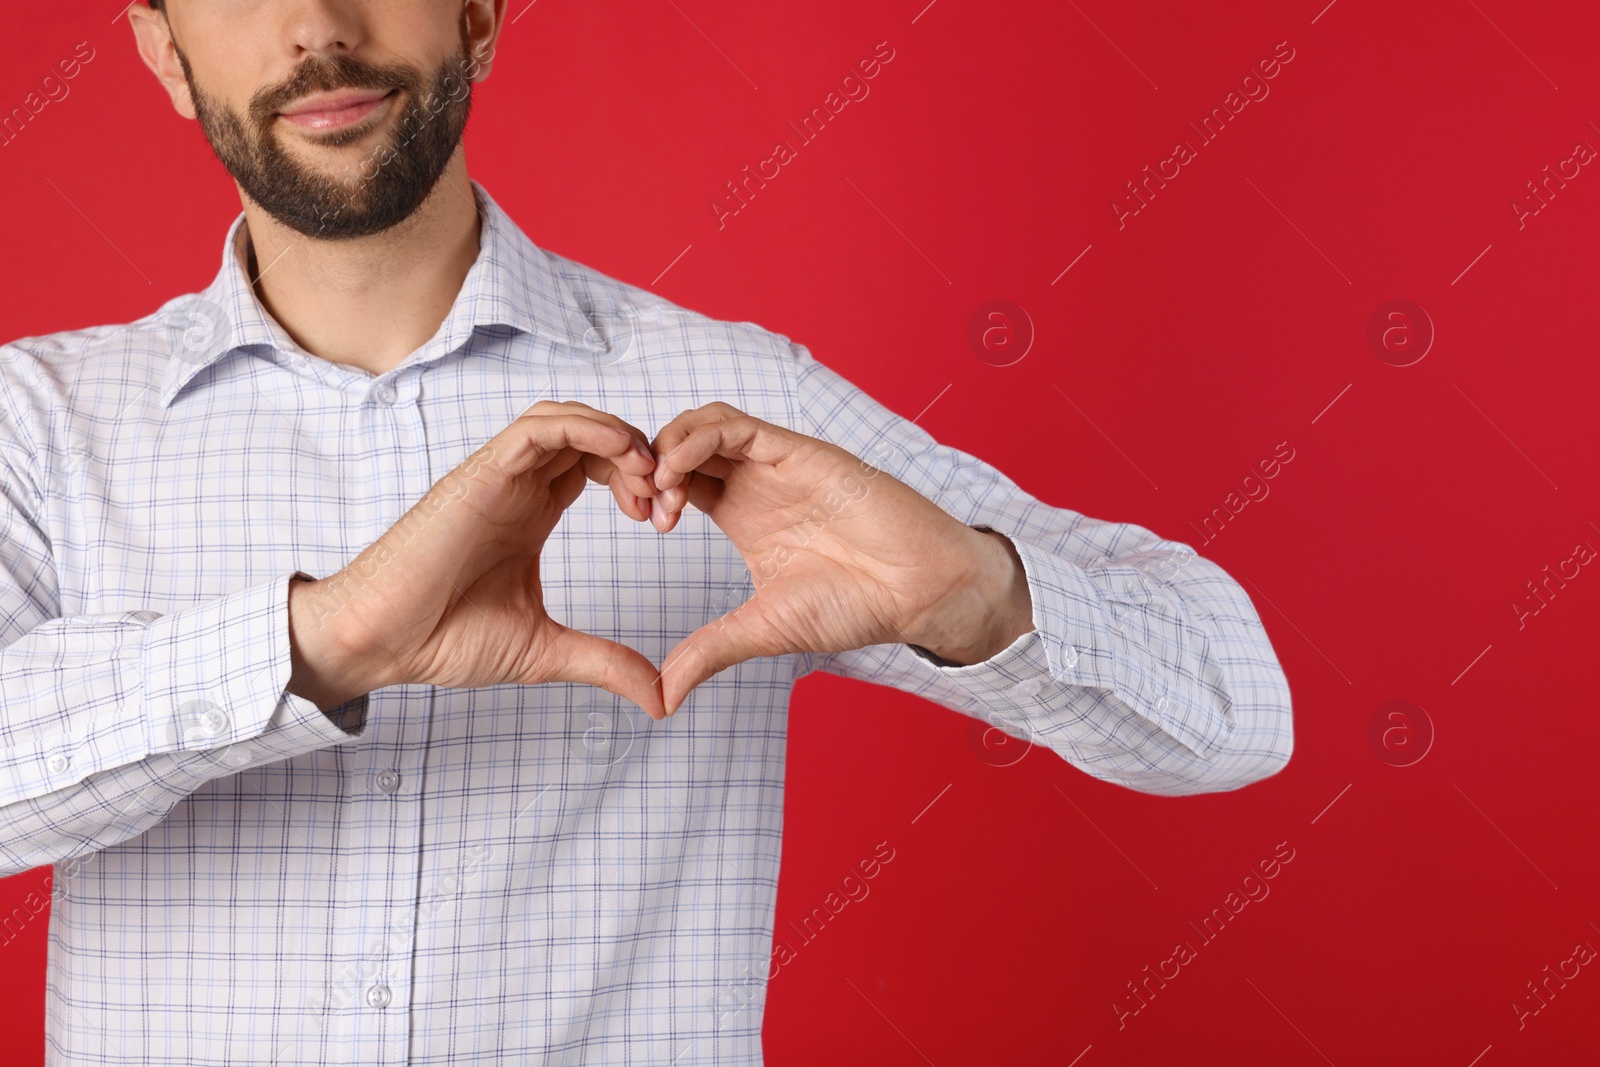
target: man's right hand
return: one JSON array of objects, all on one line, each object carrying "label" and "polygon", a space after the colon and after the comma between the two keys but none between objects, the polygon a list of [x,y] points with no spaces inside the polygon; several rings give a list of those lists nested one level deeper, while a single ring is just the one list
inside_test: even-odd
[{"label": "man's right hand", "polygon": [[654,719],[665,715],[657,668],[637,650],[566,627],[546,614],[540,580],[540,553],[551,531],[590,479],[610,486],[622,511],[639,522],[649,518],[654,460],[645,434],[621,420],[578,402],[540,401],[436,484],[401,520],[339,572],[316,582],[291,582],[289,602],[293,673],[288,690],[328,709],[379,687],[412,683],[464,688],[510,683],[574,682],[598,686],[636,703]]}]

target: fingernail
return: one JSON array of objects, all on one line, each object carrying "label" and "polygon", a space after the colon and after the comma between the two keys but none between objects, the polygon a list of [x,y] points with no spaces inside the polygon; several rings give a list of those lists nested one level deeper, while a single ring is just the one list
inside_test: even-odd
[{"label": "fingernail", "polygon": [[658,498],[651,498],[650,503],[650,515],[652,523],[658,531],[664,532],[670,523],[670,517]]},{"label": "fingernail", "polygon": [[649,461],[654,465],[655,459],[648,448],[635,437],[631,442],[631,449],[643,458]]}]

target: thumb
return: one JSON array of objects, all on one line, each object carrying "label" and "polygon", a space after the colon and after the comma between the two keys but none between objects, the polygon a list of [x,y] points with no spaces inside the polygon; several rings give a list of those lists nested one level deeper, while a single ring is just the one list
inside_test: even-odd
[{"label": "thumb", "polygon": [[753,618],[752,601],[748,601],[730,612],[692,632],[675,647],[661,667],[661,689],[667,715],[673,714],[695,687],[721,671],[750,659],[775,653],[761,637],[762,629]]},{"label": "thumb", "polygon": [[663,719],[666,713],[655,668],[647,658],[630,647],[557,624],[558,628],[547,654],[554,666],[544,680],[571,682],[596,686],[633,702],[653,719]]}]

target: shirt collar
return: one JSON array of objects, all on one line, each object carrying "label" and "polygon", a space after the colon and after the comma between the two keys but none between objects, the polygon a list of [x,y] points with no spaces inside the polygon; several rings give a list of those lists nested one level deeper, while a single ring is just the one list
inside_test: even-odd
[{"label": "shirt collar", "polygon": [[[456,349],[470,338],[477,326],[499,325],[538,335],[559,344],[601,353],[609,352],[605,331],[598,330],[548,254],[530,240],[475,179],[470,182],[482,217],[479,252],[436,336],[400,365],[425,362]],[[257,299],[246,269],[246,216],[242,211],[230,227],[224,242],[221,269],[210,287],[170,302],[161,312],[175,350],[166,371],[161,399],[165,407],[197,373],[237,350],[258,345],[293,353],[304,353]]]}]

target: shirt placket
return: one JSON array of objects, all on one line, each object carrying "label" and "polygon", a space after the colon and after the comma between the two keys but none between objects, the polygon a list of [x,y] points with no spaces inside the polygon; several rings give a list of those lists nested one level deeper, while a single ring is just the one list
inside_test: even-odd
[{"label": "shirt placket", "polygon": [[[333,977],[336,1016],[342,1016],[349,1050],[358,1062],[400,1066],[409,1062],[410,1014],[423,826],[422,787],[432,687],[400,684],[371,693],[363,736],[344,763],[344,813],[338,849],[343,900],[334,917],[338,965]],[[367,491],[348,494],[347,499],[367,501],[366,514],[348,516],[353,529],[363,529],[362,548],[376,540],[431,488],[432,478],[419,405],[415,368],[352,382],[360,398],[354,420]]]}]

